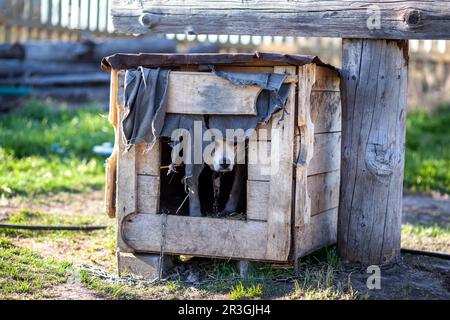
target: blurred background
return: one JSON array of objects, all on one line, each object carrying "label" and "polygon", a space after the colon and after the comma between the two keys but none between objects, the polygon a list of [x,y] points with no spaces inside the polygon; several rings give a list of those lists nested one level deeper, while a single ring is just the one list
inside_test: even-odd
[{"label": "blurred background", "polygon": [[[261,51],[317,55],[324,61],[337,67],[341,66],[341,40],[334,38],[307,38],[279,37],[169,34],[164,36],[137,36],[115,34],[110,15],[111,0],[0,0],[0,223],[29,224],[95,225],[104,224],[109,228],[90,235],[59,232],[52,233],[0,230],[0,261],[9,261],[0,272],[0,278],[8,279],[0,283],[0,298],[33,297],[37,288],[45,288],[54,283],[40,276],[43,261],[30,259],[20,272],[37,282],[21,281],[14,277],[26,251],[16,256],[10,253],[18,248],[31,248],[60,268],[83,264],[94,265],[107,272],[115,272],[114,222],[107,219],[102,206],[104,179],[104,160],[114,141],[112,127],[106,119],[108,104],[110,75],[99,70],[102,57],[117,53],[157,52],[162,53],[187,52],[246,52]],[[405,174],[404,183],[405,188],[402,237],[402,247],[450,254],[450,96],[450,41],[411,40],[410,45],[410,62]],[[84,287],[117,297],[126,297],[128,293],[110,284],[106,287],[82,274],[80,280]],[[220,264],[213,267],[218,270],[225,267]],[[92,298],[87,292],[82,298]],[[7,256],[9,260],[2,260],[2,255]]]}]

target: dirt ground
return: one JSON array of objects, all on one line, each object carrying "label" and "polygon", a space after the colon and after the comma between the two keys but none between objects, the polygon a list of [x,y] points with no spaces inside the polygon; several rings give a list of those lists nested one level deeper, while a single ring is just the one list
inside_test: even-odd
[{"label": "dirt ground", "polygon": [[[114,220],[110,220],[102,211],[103,192],[97,191],[84,194],[75,194],[63,193],[55,195],[36,197],[32,199],[17,198],[9,199],[0,199],[0,222],[23,209],[59,216],[68,222],[75,217],[79,219],[87,218],[94,224],[108,226],[108,231],[97,233],[82,233],[63,237],[29,236],[19,236],[12,239],[15,245],[34,250],[44,257],[71,261],[77,266],[87,265],[102,270],[115,278],[116,267],[114,231]],[[450,261],[431,257],[403,254],[402,261],[398,264],[381,271],[381,290],[368,290],[366,284],[369,274],[365,270],[343,269],[336,273],[336,279],[344,283],[349,283],[353,289],[358,292],[358,298],[379,299],[443,299],[450,300]],[[450,226],[450,199],[443,197],[432,197],[416,195],[405,195],[403,222],[409,224]],[[142,299],[213,299],[228,298],[227,294],[216,288],[204,290],[182,278],[182,289],[161,288],[157,290],[153,288],[137,289],[132,297]],[[70,278],[67,282],[45,289],[48,299],[99,299],[112,298],[109,294],[84,285],[77,279]],[[432,238],[419,241],[415,235],[403,236],[402,246],[415,249],[449,253],[450,241],[444,237],[440,244],[436,246],[436,240]],[[293,281],[284,282],[276,281],[270,285],[271,289],[263,293],[263,298],[277,299],[308,298],[308,295],[297,296],[292,292],[296,289]],[[198,273],[208,261],[184,263],[183,270],[190,270],[190,273]],[[311,298],[322,298],[322,296],[312,295]],[[325,295],[325,299],[334,297]]]}]

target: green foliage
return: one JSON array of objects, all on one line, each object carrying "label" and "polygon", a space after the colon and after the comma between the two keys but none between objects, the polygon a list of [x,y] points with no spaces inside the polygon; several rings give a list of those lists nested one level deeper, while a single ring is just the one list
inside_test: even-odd
[{"label": "green foliage", "polygon": [[245,285],[240,281],[235,285],[233,286],[231,291],[229,295],[232,300],[254,299],[259,299],[262,297],[264,289],[263,285],[260,283],[253,283],[249,285]]},{"label": "green foliage", "polygon": [[30,101],[27,105],[14,112],[0,116],[0,195],[10,197],[18,194],[27,195],[63,191],[81,192],[93,188],[99,188],[104,184],[103,169],[104,158],[93,156],[92,150],[95,145],[109,141],[113,142],[113,131],[106,118],[100,114],[100,109],[90,105],[70,112],[66,107],[52,108],[41,102]]},{"label": "green foliage", "polygon": [[16,298],[24,294],[28,295],[36,293],[39,289],[43,289],[61,283],[65,283],[67,280],[68,271],[73,265],[69,262],[59,262],[52,259],[43,259],[37,254],[28,249],[21,248],[14,246],[7,238],[0,238],[0,299],[7,299]]},{"label": "green foliage", "polygon": [[432,225],[432,226],[420,224],[403,224],[402,227],[402,235],[413,235],[421,237],[429,237],[433,238],[444,237],[450,237],[450,226],[446,226]]},{"label": "green foliage", "polygon": [[434,191],[438,191],[444,193],[450,193],[450,105],[443,105],[439,109],[432,113],[422,111],[412,112],[408,114],[406,124],[407,130],[404,186],[412,191],[421,191],[425,192]]}]

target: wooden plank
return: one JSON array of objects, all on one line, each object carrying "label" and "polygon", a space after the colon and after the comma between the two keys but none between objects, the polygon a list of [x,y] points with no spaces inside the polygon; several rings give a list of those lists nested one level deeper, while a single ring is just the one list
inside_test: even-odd
[{"label": "wooden plank", "polygon": [[[127,246],[123,240],[122,233],[122,224],[124,219],[129,215],[137,212],[137,196],[136,192],[137,188],[136,163],[135,147],[130,147],[132,148],[126,152],[126,147],[122,138],[123,134],[123,127],[119,125],[119,129],[117,132],[119,144],[119,150],[117,162],[117,188],[116,192],[117,198],[116,210],[117,232],[117,246],[121,252],[132,252],[132,249]],[[119,106],[119,124],[123,119],[125,110],[124,105],[124,100],[123,96],[124,92],[124,84],[123,79],[119,84],[118,100]]]},{"label": "wooden plank", "polygon": [[119,75],[117,70],[112,70],[111,75],[110,102],[108,120],[113,126],[115,138],[115,142],[113,151],[110,157],[105,160],[105,182],[106,182],[104,203],[105,205],[105,211],[111,219],[116,217],[116,205],[115,201],[116,195],[117,162],[118,152],[118,141],[119,137],[118,132],[118,99]]},{"label": "wooden plank", "polygon": [[198,34],[269,35],[280,36],[331,37],[386,39],[450,39],[450,1],[415,1],[409,0],[349,1],[345,0],[331,1],[284,0],[275,2],[270,0],[248,1],[235,0],[219,1],[198,0],[188,1],[181,0],[163,1],[141,0],[114,0],[112,7],[113,22],[116,30],[123,33],[144,33],[148,32],[164,34],[169,33]]},{"label": "wooden plank", "polygon": [[341,100],[339,92],[319,91],[313,91],[311,94],[311,119],[314,125],[314,129],[315,133],[336,132],[341,131]]},{"label": "wooden plank", "polygon": [[270,141],[266,141],[254,140],[251,139],[248,143],[248,150],[247,148],[248,156],[248,163],[247,167],[248,175],[248,180],[261,181],[270,181],[271,168],[270,167],[271,163],[270,159],[271,149],[271,145]]},{"label": "wooden plank", "polygon": [[407,103],[408,41],[364,40],[344,40],[343,45],[342,90],[343,129],[342,134],[342,181],[339,212],[338,251],[344,261],[365,265],[394,263],[400,258],[400,239],[404,158],[405,123]]},{"label": "wooden plank", "polygon": [[237,86],[226,80],[211,73],[203,72],[171,72],[169,78],[169,84],[167,92],[167,113],[192,114],[239,114],[256,115],[256,100],[262,89],[256,86]]},{"label": "wooden plank", "polygon": [[337,208],[339,204],[339,196],[340,174],[340,170],[335,171],[307,177],[308,191],[311,198],[311,216],[322,212],[332,208]]},{"label": "wooden plank", "polygon": [[271,141],[271,136],[272,118],[267,124],[265,123],[258,123],[257,127],[255,128],[255,132],[250,138],[250,140],[257,141],[255,140],[262,141]]},{"label": "wooden plank", "polygon": [[[295,98],[296,89],[295,84],[292,84],[289,96],[286,105],[286,112],[279,112],[272,117],[271,144],[271,165],[270,190],[268,204],[268,223],[266,257],[269,260],[274,260],[287,261],[290,252],[291,236],[291,217],[293,185],[293,148],[295,117],[296,96]],[[276,66],[273,71],[279,73],[296,74],[296,67],[290,67]]]},{"label": "wooden plank", "polygon": [[[178,254],[221,258],[265,260],[265,247],[267,232],[267,223],[256,221],[242,221],[238,220],[188,217],[183,216],[167,215],[164,244],[165,253],[173,255]],[[162,215],[142,214],[137,214],[128,217],[125,222],[123,228],[126,243],[138,252],[159,252],[161,247]]]},{"label": "wooden plank", "polygon": [[[133,275],[138,277],[142,277],[149,280],[153,280],[158,278],[159,274],[160,254],[137,254],[117,252],[118,260],[118,270],[120,275],[126,276]],[[173,262],[171,257],[164,256],[163,263],[163,269],[162,271],[163,275],[167,274],[169,270],[173,267]]]},{"label": "wooden plank", "polygon": [[317,174],[336,170],[340,169],[341,149],[341,135],[340,131],[335,133],[314,134],[314,153],[312,159],[309,164],[307,176]]},{"label": "wooden plank", "polygon": [[331,69],[327,67],[320,66],[316,66],[315,75],[315,82],[312,91],[323,91],[340,92],[340,80],[338,71]]},{"label": "wooden plank", "polygon": [[311,91],[315,81],[315,74],[316,68],[313,64],[300,67],[298,73],[299,75],[298,100],[297,111],[297,129],[299,133],[296,138],[296,152],[298,155],[296,171],[295,188],[295,226],[300,226],[309,223],[311,214],[310,213],[311,199],[308,191],[307,178],[309,168],[314,150],[314,126],[311,120]]},{"label": "wooden plank", "polygon": [[300,226],[296,228],[295,244],[296,248],[296,257],[299,258],[307,255],[321,248],[335,244],[337,236],[337,223],[338,209],[334,208],[311,217],[311,222]]},{"label": "wooden plank", "polygon": [[252,220],[267,221],[268,213],[268,201],[269,197],[270,185],[268,181],[255,181],[247,180],[247,219]]},{"label": "wooden plank", "polygon": [[136,145],[136,166],[137,174],[142,175],[160,176],[160,158],[161,157],[160,150],[160,142],[158,141],[150,150],[148,145],[144,144],[140,144]]},{"label": "wooden plank", "polygon": [[155,176],[137,175],[137,208],[138,212],[145,213],[154,214],[158,213],[159,209],[160,195],[160,176]]}]

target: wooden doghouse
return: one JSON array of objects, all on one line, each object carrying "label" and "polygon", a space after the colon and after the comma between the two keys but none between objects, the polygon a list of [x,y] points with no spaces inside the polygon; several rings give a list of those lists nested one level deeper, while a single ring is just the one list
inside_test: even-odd
[{"label": "wooden doghouse", "polygon": [[[133,55],[119,54],[103,59],[103,69],[112,72],[110,119],[116,129],[116,151],[107,163],[107,185],[106,204],[108,212],[117,219],[117,240],[120,270],[127,269],[134,273],[146,275],[145,269],[152,256],[159,255],[162,249],[165,255],[187,255],[242,260],[251,260],[290,263],[302,256],[336,242],[340,176],[341,120],[341,110],[338,72],[315,57],[305,56],[259,53],[255,54],[223,54],[173,55],[145,54]],[[210,64],[217,70],[244,72],[272,72],[289,74],[285,81],[292,84],[286,107],[286,112],[275,113],[268,125],[260,124],[248,145],[249,153],[258,139],[265,139],[279,150],[278,169],[269,168],[263,175],[258,164],[248,165],[246,205],[246,220],[239,220],[171,215],[160,215],[160,177],[161,163],[160,146],[156,145],[150,152],[144,153],[145,146],[137,145],[125,153],[120,124],[123,113],[123,74],[125,70],[140,67],[158,67],[171,69],[168,93],[168,112],[177,113],[251,114],[259,90],[251,86],[239,87],[207,71]],[[226,105],[210,110],[198,109],[196,100],[200,99],[205,86],[217,88],[216,97],[228,99]],[[269,134],[265,136],[259,135],[258,130],[265,128]],[[271,134],[277,130],[283,134]]]}]

